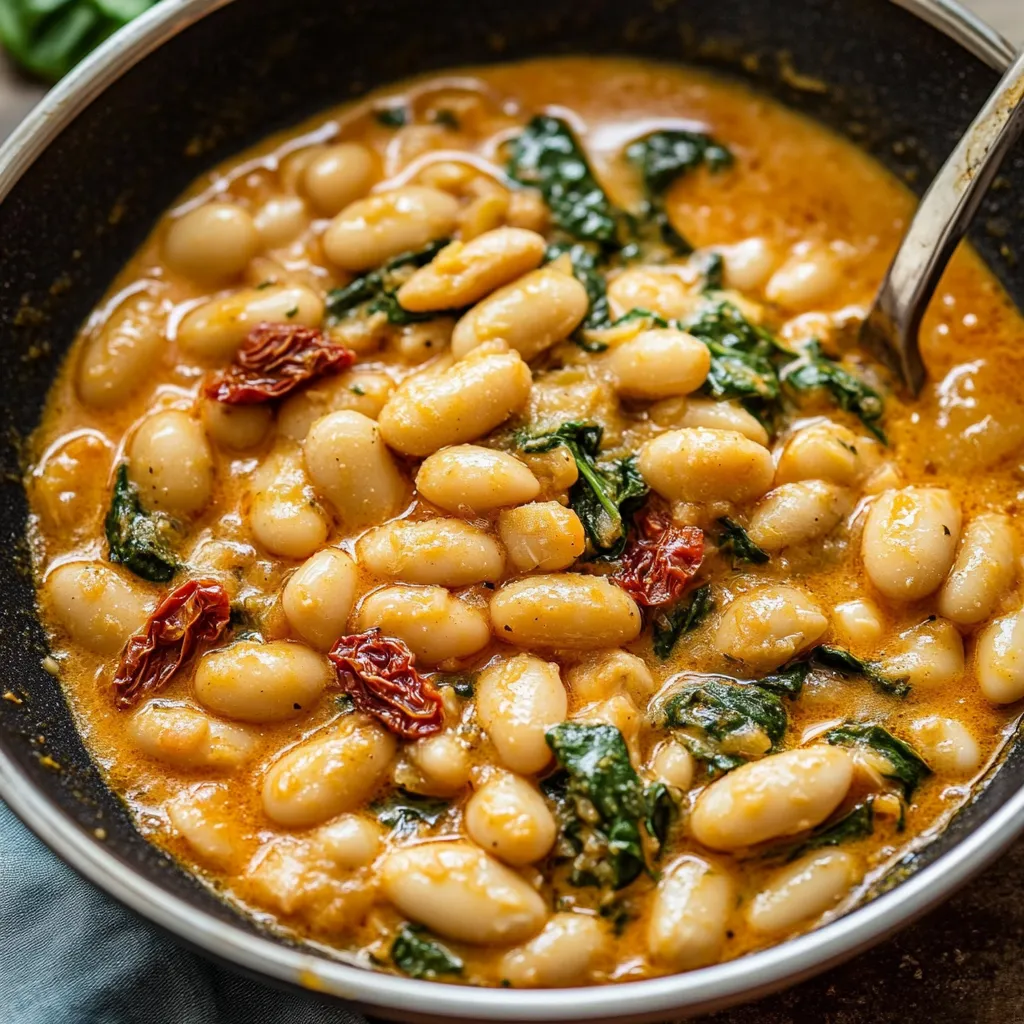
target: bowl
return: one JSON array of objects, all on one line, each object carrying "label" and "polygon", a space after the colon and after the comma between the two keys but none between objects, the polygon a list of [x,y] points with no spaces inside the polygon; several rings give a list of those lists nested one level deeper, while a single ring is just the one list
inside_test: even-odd
[{"label": "bowl", "polygon": [[[20,444],[36,425],[51,380],[78,327],[165,208],[203,170],[264,136],[377,85],[434,68],[563,52],[622,53],[693,63],[739,77],[850,136],[918,190],[925,186],[1013,56],[1011,45],[949,0],[736,0],[616,3],[605,0],[520,0],[516,3],[394,0],[384,7],[369,0],[336,3],[286,0],[166,0],[108,43],[55,89],[0,150],[0,319],[6,351],[0,430],[0,662],[10,699],[0,701],[0,796],[61,858],[105,891],[191,947],[265,980],[342,998],[379,1015],[405,1020],[644,1021],[708,1011],[761,995],[825,969],[878,941],[933,906],[997,856],[1024,827],[1024,745],[1014,741],[948,828],[907,857],[859,908],[814,932],[743,958],[690,973],[602,988],[513,992],[442,985],[374,973],[270,933],[228,905],[137,834],[124,807],[107,789],[80,741],[58,683],[40,666],[47,644],[34,610]],[[1005,239],[1024,234],[1024,153],[1018,150],[1003,169],[1007,187],[992,193],[972,239],[1018,304],[1024,305],[1024,273],[1015,270]]]}]

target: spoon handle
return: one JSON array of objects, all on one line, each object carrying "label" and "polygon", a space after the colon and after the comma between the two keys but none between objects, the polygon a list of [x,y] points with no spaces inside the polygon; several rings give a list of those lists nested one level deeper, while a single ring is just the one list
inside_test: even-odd
[{"label": "spoon handle", "polygon": [[1006,154],[1024,130],[1024,52],[1013,63],[945,163],[924,196],[886,274],[864,327],[862,338],[883,361],[899,374],[912,393],[917,395],[926,378],[917,336],[923,315],[952,253],[965,233]]}]

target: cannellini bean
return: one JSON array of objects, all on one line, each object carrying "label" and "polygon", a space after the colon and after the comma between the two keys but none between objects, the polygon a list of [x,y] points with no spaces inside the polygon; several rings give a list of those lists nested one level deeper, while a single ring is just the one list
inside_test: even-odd
[{"label": "cannellini bean", "polygon": [[245,727],[223,722],[187,705],[150,701],[127,719],[127,734],[136,747],[147,756],[179,769],[235,770],[252,757],[258,742],[257,736]]},{"label": "cannellini bean", "polygon": [[48,449],[43,460],[35,465],[27,481],[33,506],[47,523],[68,539],[77,534],[83,534],[94,528],[98,512],[108,501],[107,489],[114,448],[103,435],[92,431],[82,431],[70,434]]},{"label": "cannellini bean", "polygon": [[444,588],[436,586],[391,586],[373,592],[363,600],[356,617],[357,632],[378,627],[386,634],[403,640],[418,658],[432,666],[447,660],[467,657],[482,649],[491,637],[486,615],[479,609],[461,601]]},{"label": "cannellini bean", "polygon": [[656,687],[653,675],[642,658],[622,650],[602,650],[585,653],[567,673],[566,684],[578,703],[589,703],[606,699],[624,692],[640,707],[645,707]]},{"label": "cannellini bean", "polygon": [[692,784],[695,772],[695,762],[693,756],[685,746],[677,741],[669,739],[660,743],[653,759],[652,768],[654,773],[660,781],[684,791],[688,790]]},{"label": "cannellini bean", "polygon": [[155,316],[155,304],[147,298],[126,301],[84,344],[77,370],[77,393],[84,403],[94,408],[105,409],[118,407],[145,384],[152,382],[154,369],[160,366],[167,347],[160,321]]},{"label": "cannellini bean", "polygon": [[537,575],[505,584],[491,597],[490,612],[495,634],[502,640],[525,647],[540,646],[574,647],[615,646],[635,640],[642,627],[642,618],[635,603],[624,590],[603,577],[567,573]]},{"label": "cannellini bean", "polygon": [[654,268],[634,267],[623,271],[610,280],[607,291],[612,316],[618,318],[636,308],[644,309],[669,319],[685,318],[694,308],[699,299],[676,274]]},{"label": "cannellini bean", "polygon": [[654,490],[671,501],[705,502],[723,500],[740,503],[762,496],[771,485],[775,469],[768,449],[735,431],[700,428],[676,429],[660,435],[643,445],[639,452],[638,467],[642,475]]},{"label": "cannellini bean", "polygon": [[509,227],[501,227],[479,235],[467,243],[453,242],[446,247],[427,265],[416,271],[398,290],[398,300],[404,308],[416,312],[461,308],[474,304],[498,288],[536,268],[542,261],[546,246],[544,238],[535,232]]},{"label": "cannellini bean", "polygon": [[464,359],[442,373],[412,377],[394,392],[381,411],[378,421],[384,440],[395,450],[407,455],[427,456],[447,446],[475,440],[489,433],[526,403],[532,384],[531,372],[516,352],[484,351],[478,357]]},{"label": "cannellini bean", "polygon": [[361,565],[374,575],[386,579],[396,579],[411,583],[434,584],[453,588],[481,582],[499,580],[504,573],[504,555],[499,544],[485,531],[458,519],[433,519],[421,521],[396,520],[375,529],[364,535],[357,544],[357,556]]},{"label": "cannellini bean", "polygon": [[613,349],[608,357],[607,364],[619,393],[628,397],[652,400],[687,394],[698,389],[705,382],[710,365],[710,351],[705,344],[684,331],[666,328],[647,330]]},{"label": "cannellini bean", "polygon": [[659,882],[651,908],[647,929],[647,949],[652,960],[659,965],[678,971],[709,965],[720,959],[726,940],[730,921],[736,902],[735,884],[725,871],[695,856],[688,855],[681,858],[666,871]]},{"label": "cannellini bean", "polygon": [[513,771],[523,774],[533,774],[543,769],[550,761],[551,753],[546,740],[547,729],[565,720],[567,713],[567,697],[557,665],[527,654],[522,654],[490,664],[479,676],[476,692],[476,707],[478,720],[492,741],[503,764]]},{"label": "cannellini bean", "polygon": [[563,497],[567,500],[567,491],[577,481],[579,474],[576,462],[570,451],[561,445],[552,451],[525,455],[522,459],[541,485],[541,496],[545,499]]},{"label": "cannellini bean", "polygon": [[1011,519],[1003,514],[989,513],[980,515],[969,521],[964,530],[954,564],[939,593],[938,608],[942,615],[961,625],[974,625],[987,619],[1014,582],[1017,569],[1017,542]]},{"label": "cannellini bean", "polygon": [[717,249],[723,259],[724,283],[727,288],[745,292],[754,292],[761,288],[769,278],[778,265],[778,254],[771,243],[762,238],[753,237],[728,246],[724,246]]},{"label": "cannellini bean", "polygon": [[328,650],[343,633],[355,600],[358,583],[358,572],[354,561],[344,552],[336,548],[325,548],[311,557],[291,575],[282,592],[282,608],[291,628],[318,650]]},{"label": "cannellini bean", "polygon": [[740,595],[726,607],[716,631],[714,643],[717,651],[757,672],[767,672],[777,668],[814,643],[828,628],[828,620],[814,600],[798,588],[782,585],[766,585]]},{"label": "cannellini bean", "polygon": [[771,277],[765,287],[765,294],[769,301],[792,310],[807,309],[826,301],[835,291],[841,282],[842,272],[840,262],[832,251],[826,248],[801,245],[796,248],[790,257]]},{"label": "cannellini bean", "polygon": [[515,988],[545,987],[549,988],[581,985],[591,979],[598,964],[608,955],[611,943],[606,925],[597,917],[575,913],[558,913],[550,919],[540,934],[523,945],[508,951],[500,961],[499,974]]},{"label": "cannellini bean", "polygon": [[281,434],[296,441],[304,441],[313,423],[331,412],[346,410],[354,411],[375,420],[396,385],[389,375],[384,372],[356,370],[319,381],[293,394],[281,405],[277,415],[277,430]]},{"label": "cannellini bean", "polygon": [[574,276],[550,267],[534,271],[495,292],[464,315],[457,323],[452,338],[452,351],[456,358],[463,358],[479,344],[498,339],[503,340],[528,362],[555,344],[569,336],[582,321],[590,304],[586,290]]},{"label": "cannellini bean", "polygon": [[467,785],[471,777],[472,765],[467,749],[458,737],[447,731],[415,741],[406,748],[410,759],[423,778],[415,791],[449,798]]},{"label": "cannellini bean", "polygon": [[473,518],[499,507],[523,504],[535,498],[540,490],[540,483],[524,463],[508,453],[473,445],[457,445],[436,452],[424,460],[416,477],[416,486],[423,497],[448,512]]},{"label": "cannellini bean", "polygon": [[214,469],[211,451],[201,424],[186,413],[178,410],[168,410],[147,417],[135,432],[128,446],[130,479],[138,489],[143,507],[165,511],[173,515],[186,516],[200,512],[209,502],[212,493]]},{"label": "cannellini bean", "polygon": [[964,652],[962,639],[955,626],[946,619],[931,618],[902,634],[896,649],[882,659],[881,671],[891,678],[904,678],[917,691],[937,690],[951,686],[964,675]]},{"label": "cannellini bean", "polygon": [[696,840],[711,849],[729,851],[800,832],[820,824],[838,807],[849,789],[853,776],[853,762],[849,754],[840,748],[820,744],[809,747],[781,752],[741,766],[707,787],[698,798],[690,819],[691,831]]},{"label": "cannellini bean", "polygon": [[982,631],[978,638],[975,655],[975,670],[983,695],[991,702],[997,704],[1010,704],[1024,697],[1024,611],[1018,611],[992,622]]},{"label": "cannellini bean", "polygon": [[635,704],[626,694],[619,693],[608,699],[578,710],[571,717],[575,721],[609,725],[617,729],[624,739],[633,759],[637,761],[636,749],[641,723],[641,717]]},{"label": "cannellini bean", "polygon": [[348,409],[328,414],[315,422],[310,429],[304,444],[305,465],[315,488],[325,497],[345,526],[350,528],[374,524],[395,514],[405,501],[408,489],[407,482],[384,443],[376,423],[360,413]]},{"label": "cannellini bean", "polygon": [[455,322],[454,318],[439,316],[425,322],[407,324],[401,328],[397,338],[391,340],[392,349],[401,359],[412,365],[421,364],[449,350]]},{"label": "cannellini bean", "polygon": [[323,546],[327,537],[329,526],[327,518],[318,504],[298,453],[280,449],[267,458],[252,477],[249,523],[254,538],[272,554],[293,559],[305,559]]},{"label": "cannellini bean", "polygon": [[243,852],[241,838],[238,832],[237,816],[227,786],[219,783],[202,783],[178,794],[167,803],[168,818],[176,831],[183,837],[194,854],[210,866],[226,871],[235,870]]},{"label": "cannellini bean", "polygon": [[787,547],[821,539],[832,531],[850,510],[852,503],[849,493],[831,484],[821,481],[810,480],[780,485],[769,492],[752,512],[746,531],[753,542],[769,552],[780,551]]},{"label": "cannellini bean", "polygon": [[266,773],[262,790],[262,802],[265,813],[276,823],[288,828],[304,828],[314,826],[359,807],[375,790],[388,771],[396,749],[395,738],[377,723],[356,713],[341,718],[277,758]]},{"label": "cannellini bean", "polygon": [[910,728],[917,748],[930,768],[944,774],[966,776],[975,773],[981,765],[982,753],[978,741],[964,723],[952,718],[937,716],[930,716],[913,722]]},{"label": "cannellini bean", "polygon": [[164,257],[173,270],[202,283],[212,284],[229,280],[242,272],[260,249],[260,236],[252,217],[247,211],[236,205],[220,202],[213,202],[195,208],[171,222],[163,243]]},{"label": "cannellini bean", "polygon": [[863,599],[855,599],[835,606],[832,622],[845,641],[854,645],[874,645],[882,636],[884,625],[880,611],[873,601]]},{"label": "cannellini bean", "polygon": [[679,398],[665,399],[651,406],[648,412],[650,419],[660,427],[691,428],[701,427],[718,430],[734,431],[767,448],[769,438],[765,427],[752,415],[736,403],[703,399]]},{"label": "cannellini bean", "polygon": [[405,916],[445,938],[481,945],[502,945],[524,941],[539,932],[547,916],[544,900],[521,877],[471,844],[464,842],[431,842],[391,852],[379,868],[383,894]]},{"label": "cannellini bean", "polygon": [[749,924],[756,932],[764,934],[781,934],[789,931],[801,923],[818,917],[835,906],[849,891],[861,873],[861,865],[855,856],[843,850],[828,849],[812,851],[770,876],[765,887],[748,905],[745,915]]},{"label": "cannellini bean", "polygon": [[110,567],[97,562],[73,562],[62,564],[47,575],[44,590],[51,610],[59,623],[76,643],[97,654],[109,655],[118,654],[133,634],[141,629],[147,615],[143,600],[126,578]]},{"label": "cannellini bean", "polygon": [[197,666],[193,686],[194,697],[203,705],[219,715],[243,721],[259,723],[281,721],[311,711],[333,677],[328,663],[322,656],[303,645],[292,641],[277,640],[264,643],[242,640],[204,655]]},{"label": "cannellini bean", "polygon": [[222,362],[231,360],[249,333],[261,323],[291,324],[318,328],[324,316],[324,301],[306,285],[291,284],[243,289],[201,305],[187,314],[178,326],[175,340],[185,354],[203,361]]},{"label": "cannellini bean", "polygon": [[505,219],[509,225],[536,231],[542,233],[546,231],[550,222],[550,212],[540,193],[536,189],[524,188],[513,191],[509,197],[507,211]]},{"label": "cannellini bean", "polygon": [[501,774],[490,779],[473,794],[465,807],[465,825],[470,838],[483,849],[507,864],[518,866],[534,863],[545,857],[555,843],[557,827],[552,814],[540,793],[524,778],[510,774]]},{"label": "cannellini bean", "polygon": [[402,253],[420,249],[431,242],[451,235],[456,226],[459,210],[458,200],[447,192],[428,187],[411,185],[378,193],[353,201],[335,216],[322,237],[324,253],[332,263],[344,270],[358,272],[369,270]]},{"label": "cannellini bean", "polygon": [[383,831],[377,822],[352,814],[345,814],[317,830],[315,834],[315,842],[324,855],[334,864],[345,870],[355,870],[369,865],[375,860],[383,844]]},{"label": "cannellini bean", "polygon": [[810,479],[822,480],[841,486],[855,485],[876,463],[877,446],[875,442],[857,435],[846,427],[829,422],[818,422],[795,432],[784,446],[778,460],[775,477],[776,485]]},{"label": "cannellini bean", "polygon": [[862,555],[868,578],[881,593],[891,599],[909,601],[920,599],[934,592],[940,585],[953,564],[961,523],[960,506],[947,489],[908,487],[901,490],[885,492],[872,503],[862,534]]},{"label": "cannellini bean", "polygon": [[273,421],[273,411],[265,405],[230,405],[205,398],[200,406],[203,426],[209,438],[222,447],[237,451],[244,451],[258,446],[266,436]]},{"label": "cannellini bean", "polygon": [[498,523],[499,534],[513,566],[521,572],[537,570],[548,572],[568,569],[583,553],[587,544],[584,529],[577,514],[556,501],[531,503],[500,511]]},{"label": "cannellini bean", "polygon": [[347,142],[326,147],[309,160],[302,173],[302,187],[319,213],[333,217],[350,204],[366,195],[379,175],[378,161],[371,150],[358,143]]},{"label": "cannellini bean", "polygon": [[255,214],[254,223],[263,247],[267,249],[281,248],[293,242],[308,228],[311,218],[307,203],[299,196],[286,195],[272,197],[263,204]]}]

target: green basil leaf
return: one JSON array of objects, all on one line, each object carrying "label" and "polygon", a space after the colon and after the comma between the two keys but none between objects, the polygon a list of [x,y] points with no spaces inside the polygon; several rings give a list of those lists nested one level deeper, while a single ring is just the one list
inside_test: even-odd
[{"label": "green basil leaf", "polygon": [[105,521],[105,532],[108,543],[110,561],[124,566],[140,578],[153,582],[169,582],[181,566],[169,546],[174,534],[172,520],[160,513],[148,513],[143,509],[135,486],[129,481],[127,463],[122,463],[117,471],[110,506]]}]

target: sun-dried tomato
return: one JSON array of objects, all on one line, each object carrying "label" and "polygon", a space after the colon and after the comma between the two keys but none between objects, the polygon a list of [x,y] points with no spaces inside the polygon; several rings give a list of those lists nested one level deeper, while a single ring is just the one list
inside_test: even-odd
[{"label": "sun-dried tomato", "polygon": [[640,605],[653,607],[667,604],[677,599],[700,566],[703,556],[703,531],[695,526],[675,527],[666,513],[660,510],[650,510],[635,516],[636,533],[621,556],[619,568],[613,577]]},{"label": "sun-dried tomato", "polygon": [[196,651],[200,643],[215,641],[228,624],[230,617],[230,599],[222,584],[210,579],[193,579],[182,584],[167,595],[150,617],[144,629],[129,639],[113,681],[116,705],[122,709],[132,708],[143,695],[162,689]]},{"label": "sun-dried tomato", "polygon": [[352,698],[357,710],[375,716],[392,732],[404,738],[415,739],[431,735],[441,730],[443,722],[442,698],[432,682],[420,675],[414,667],[415,657],[403,641],[383,635],[378,627],[365,632],[343,637],[337,641],[328,656],[335,666],[339,684]]},{"label": "sun-dried tomato", "polygon": [[211,380],[204,390],[208,398],[227,404],[257,404],[282,398],[300,386],[318,377],[339,373],[351,366],[356,354],[350,349],[329,342],[319,330],[299,325],[264,323],[254,328],[239,350],[231,367]]}]

